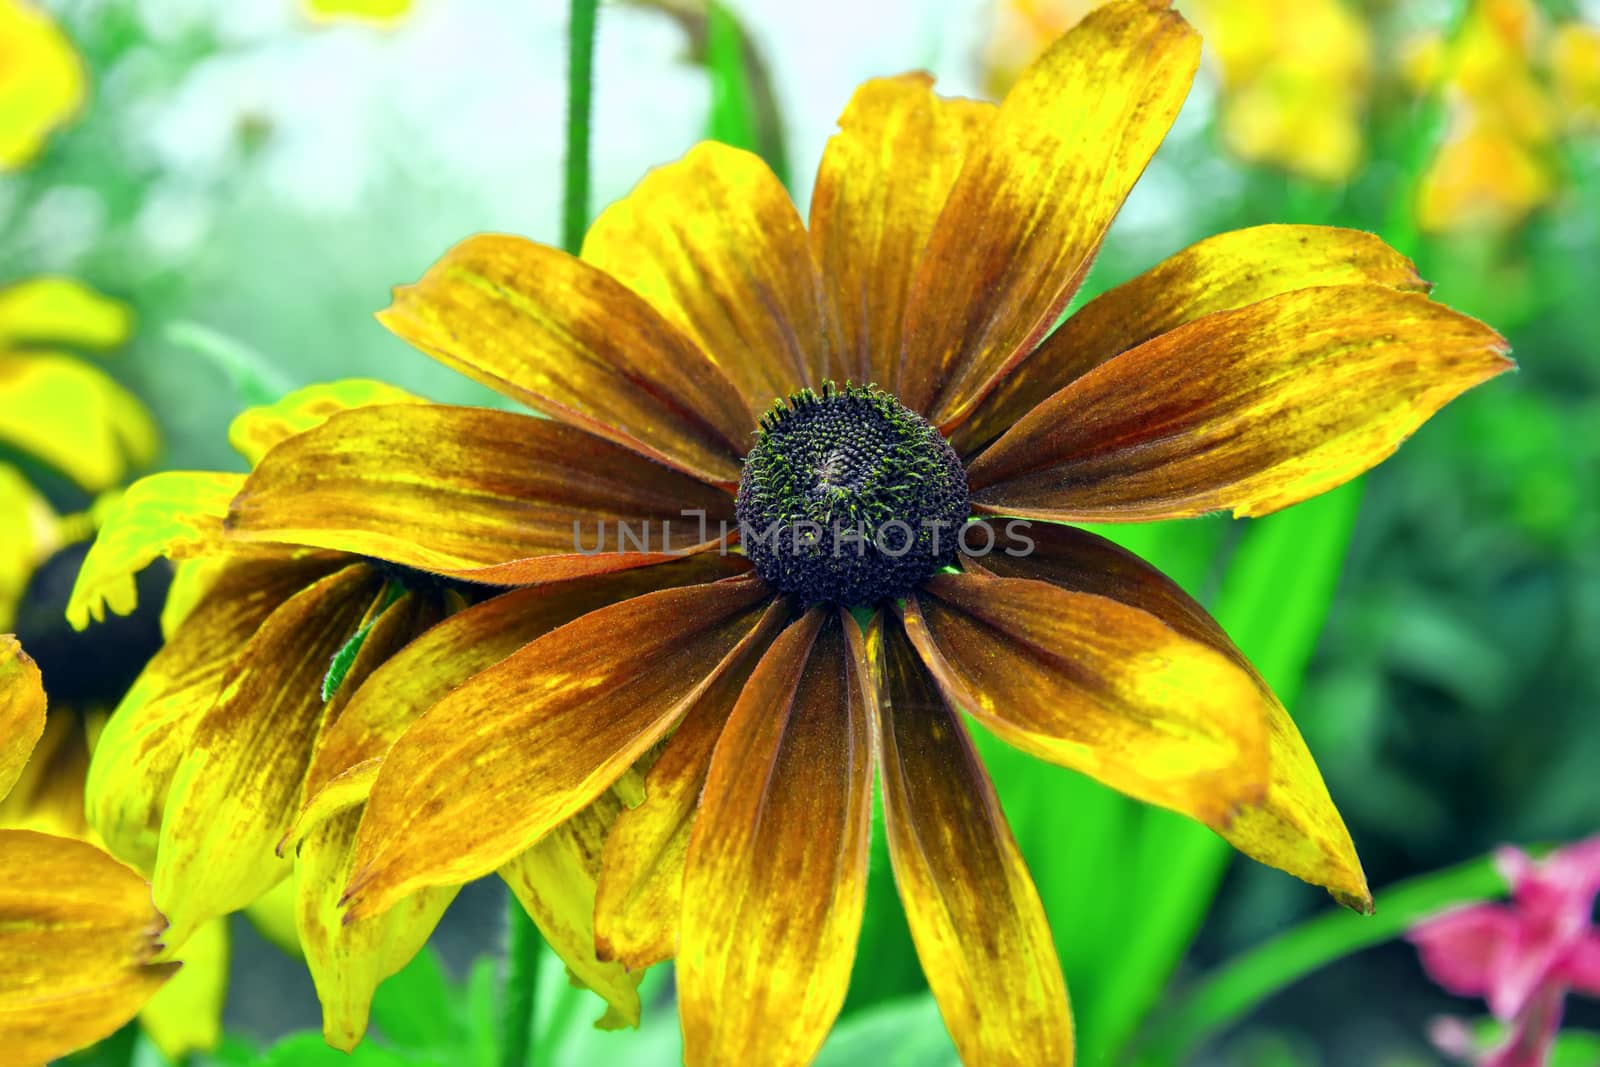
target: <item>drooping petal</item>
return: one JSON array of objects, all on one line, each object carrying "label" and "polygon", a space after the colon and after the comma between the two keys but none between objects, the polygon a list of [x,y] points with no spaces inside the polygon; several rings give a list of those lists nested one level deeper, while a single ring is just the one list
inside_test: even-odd
[{"label": "drooping petal", "polygon": [[727,376],[685,335],[636,294],[599,269],[563,251],[515,237],[485,233],[458,243],[414,285],[397,288],[392,305],[378,316],[389,329],[446,364],[546,414],[706,480],[729,485],[738,483],[738,462],[755,427],[750,411]]},{"label": "drooping petal", "polygon": [[35,746],[44,732],[46,721],[46,700],[40,671],[32,659],[27,656],[14,636],[0,634],[0,800],[4,799],[21,775]]},{"label": "drooping petal", "polygon": [[[250,542],[283,542],[372,556],[419,569],[495,584],[532,584],[664,562],[717,534],[716,522],[734,518],[730,495],[580,430],[550,420],[487,409],[433,405],[363,407],[338,414],[314,429],[285,440],[264,457],[235,499],[227,521],[230,538]],[[701,531],[697,515],[711,526]]]},{"label": "drooping petal", "polygon": [[874,723],[890,857],[919,958],[947,1026],[964,1062],[978,1064],[1072,1064],[1073,1029],[1064,980],[1040,898],[963,723],[949,708],[898,623],[872,632],[879,682]]},{"label": "drooping petal", "polygon": [[1035,756],[1080,771],[1138,799],[1175,810],[1216,828],[1226,827],[1242,807],[1262,799],[1268,785],[1267,701],[1251,674],[1205,644],[1186,637],[1148,613],[1102,597],[1072,592],[1043,581],[943,574],[925,582],[924,593],[907,601],[904,620],[910,637],[948,699],[1006,741]]},{"label": "drooping petal", "polygon": [[809,236],[838,317],[843,348],[835,376],[875,384],[892,395],[897,389],[905,307],[915,272],[941,209],[971,147],[992,122],[994,106],[979,101],[942,99],[933,92],[930,75],[916,73],[868,81],[856,90],[822,156],[811,201]]},{"label": "drooping petal", "polygon": [[705,690],[684,717],[644,780],[644,800],[638,806],[621,812],[606,838],[594,911],[596,945],[602,958],[617,960],[631,970],[641,970],[675,954],[682,906],[683,871],[693,819],[704,787],[714,747],[763,649],[752,647]]},{"label": "drooping petal", "polygon": [[1077,311],[1006,376],[952,435],[958,451],[965,455],[998,437],[1033,408],[1095,367],[1146,341],[1213,312],[1237,308],[1295,290],[1323,286],[1375,284],[1402,290],[1427,290],[1411,261],[1368,232],[1332,227],[1304,225],[1264,225],[1224,233],[1193,244],[1144,273],[1094,298]]},{"label": "drooping petal", "polygon": [[373,379],[350,378],[307,386],[290,392],[275,402],[246,409],[233,419],[228,430],[229,443],[253,467],[273,447],[286,438],[313,428],[339,412],[366,406],[427,403],[422,399],[401,388]]},{"label": "drooping petal", "polygon": [[122,482],[132,470],[154,458],[160,437],[147,411],[135,397],[104,372],[78,358],[64,355],[0,353],[0,442],[51,465],[88,491],[100,491]]},{"label": "drooping petal", "polygon": [[191,1052],[215,1050],[222,1038],[222,1013],[228,987],[229,940],[226,919],[216,919],[202,925],[188,941],[178,956],[179,970],[139,1012],[139,1026],[169,1062],[179,1062]]},{"label": "drooping petal", "polygon": [[968,157],[930,238],[907,305],[901,400],[942,426],[959,421],[994,383],[1044,336],[1079,285],[1109,225],[1175,118],[1198,66],[1199,36],[1162,0],[1122,0],[1096,9],[1031,65],[1003,101],[989,131]]},{"label": "drooping petal", "polygon": [[339,900],[349,875],[361,813],[359,809],[342,811],[312,828],[300,843],[294,858],[296,930],[322,1007],[324,1039],[332,1046],[349,1053],[365,1034],[372,997],[379,983],[406,965],[429,938],[457,891],[455,886],[429,888],[412,895],[382,915],[346,924]]},{"label": "drooping petal", "polygon": [[66,610],[70,623],[79,630],[104,619],[107,608],[119,615],[130,614],[138,604],[134,576],[159,557],[180,559],[220,550],[228,504],[244,483],[243,475],[214,472],[163,472],[140,479],[128,488],[104,518],[97,536],[82,564]]},{"label": "drooping petal", "polygon": [[1357,911],[1371,912],[1372,898],[1354,845],[1304,740],[1281,703],[1210,614],[1167,577],[1131,553],[1105,539],[1085,531],[1049,523],[1031,523],[1027,529],[1032,551],[1015,557],[999,551],[982,557],[981,568],[1000,577],[1027,578],[1049,582],[1071,591],[1109,598],[1155,617],[1180,634],[1227,657],[1258,681],[1257,704],[1265,714],[1270,778],[1265,796],[1258,803],[1242,805],[1220,834],[1242,853],[1308,882],[1327,888],[1338,900]]},{"label": "drooping petal", "polygon": [[830,338],[831,323],[823,311],[823,291],[803,223],[782,184],[758,156],[723,144],[709,141],[695,146],[680,160],[649,172],[627,196],[606,208],[594,222],[583,244],[582,258],[630,287],[691,338],[738,388],[753,416],[803,385],[819,386],[838,347]]},{"label": "drooping petal", "polygon": [[1514,911],[1500,904],[1478,904],[1452,910],[1424,921],[1411,929],[1406,936],[1417,948],[1424,968],[1432,980],[1455,995],[1481,997],[1486,995],[1494,983],[1497,971],[1505,961],[1506,950],[1514,945],[1518,935],[1519,920]]},{"label": "drooping petal", "polygon": [[362,823],[357,868],[346,895],[353,918],[376,914],[424,886],[461,883],[498,868],[591,802],[669,731],[747,642],[762,643],[782,618],[765,584],[753,578],[655,592],[589,613],[539,638],[466,682],[425,713],[397,741],[384,761]]},{"label": "drooping petal", "polygon": [[232,563],[149,663],[114,712],[97,739],[85,786],[86,816],[112,855],[146,873],[153,870],[162,814],[175,770],[190,747],[195,729],[217,701],[236,658],[279,605],[329,573],[333,565],[320,559],[294,562],[244,561]]},{"label": "drooping petal", "polygon": [[779,636],[754,671],[718,742],[691,835],[685,868],[678,973],[686,1063],[694,1064],[753,1063],[780,1065],[808,1063],[820,1048],[845,998],[863,911],[871,810],[871,762],[866,688],[843,631],[854,621],[819,606]]},{"label": "drooping petal", "polygon": [[637,989],[643,973],[597,957],[595,929],[596,887],[606,835],[624,806],[615,789],[610,789],[499,869],[500,875],[540,930],[547,944],[565,963],[574,979],[604,999],[609,1008],[598,1024],[609,1029],[638,1026],[641,1005]]},{"label": "drooping petal", "polygon": [[1233,310],[1218,312],[1168,332],[1098,367],[1035,408],[968,467],[974,503],[980,511],[1068,521],[1139,521],[1193,516],[1227,508],[1237,517],[1263,515],[1335,487],[1385,459],[1436,410],[1469,388],[1512,367],[1504,340],[1490,328],[1415,293],[1377,286],[1336,286],[1296,291]]},{"label": "drooping petal", "polygon": [[87,843],[23,830],[0,830],[0,971],[0,1047],[9,1063],[43,1063],[107,1036],[132,1017],[175,971],[178,964],[152,964],[165,923],[151,903],[149,888],[139,876]]},{"label": "drooping petal", "polygon": [[201,922],[244,907],[290,874],[290,863],[275,852],[297,809],[312,748],[323,717],[322,682],[333,656],[345,644],[371,602],[376,583],[370,566],[355,563],[295,594],[272,613],[231,664],[218,700],[198,723],[173,778],[162,821],[153,879],[154,899],[172,924],[168,943],[176,950]]},{"label": "drooping petal", "polygon": [[1584,935],[1569,951],[1562,963],[1558,975],[1559,979],[1582,995],[1590,997],[1600,997],[1600,932],[1592,930]]}]

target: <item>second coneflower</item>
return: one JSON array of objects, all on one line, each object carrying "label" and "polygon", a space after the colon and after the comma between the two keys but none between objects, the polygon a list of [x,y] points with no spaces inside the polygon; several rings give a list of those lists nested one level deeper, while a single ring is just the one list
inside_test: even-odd
[{"label": "second coneflower", "polygon": [[676,955],[687,1062],[803,1062],[817,1051],[843,1001],[863,906],[874,768],[881,778],[891,857],[917,949],[950,1031],[967,1062],[1069,1062],[1073,1043],[1066,994],[1041,905],[966,731],[963,712],[1019,748],[1206,823],[1244,852],[1368,908],[1371,899],[1349,837],[1291,718],[1215,622],[1162,574],[1102,539],[1059,523],[1267,514],[1334,487],[1379,462],[1445,402],[1511,366],[1496,332],[1431,301],[1409,262],[1366,233],[1311,227],[1262,227],[1205,240],[1091,302],[1054,330],[1119,207],[1179,110],[1197,63],[1199,39],[1164,3],[1135,0],[1101,7],[1035,62],[998,107],[937,97],[919,74],[869,82],[856,93],[820,163],[808,231],[779,182],[753,155],[711,144],[654,173],[596,221],[579,259],[517,238],[481,236],[460,244],[382,315],[391,330],[550,418],[456,407],[374,407],[342,413],[268,451],[232,503],[231,538],[339,550],[446,573],[493,556],[515,583],[659,562],[664,534],[713,553],[721,526],[742,531],[747,574],[650,593],[579,616],[452,686],[436,684],[446,667],[427,660],[430,705],[385,755],[362,817],[347,898],[352,920],[381,913],[420,891],[485,875],[565,825],[647,757],[644,802],[614,817],[600,859],[594,930],[601,952],[636,968]]}]

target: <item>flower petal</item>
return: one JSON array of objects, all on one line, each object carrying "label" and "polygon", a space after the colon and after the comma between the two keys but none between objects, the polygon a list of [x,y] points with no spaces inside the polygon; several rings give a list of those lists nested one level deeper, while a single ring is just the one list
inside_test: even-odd
[{"label": "flower petal", "polygon": [[151,461],[158,447],[160,437],[146,409],[133,395],[98,368],[74,357],[49,353],[22,355],[0,353],[0,442],[51,465],[87,490],[100,491],[125,480],[130,470]]},{"label": "flower petal", "polygon": [[1215,313],[1142,344],[1084,376],[1034,409],[968,467],[974,502],[979,511],[1070,521],[1138,521],[1192,516],[1227,508],[1237,517],[1264,515],[1335,487],[1382,461],[1439,408],[1463,391],[1512,367],[1503,339],[1487,326],[1416,294],[1378,286],[1336,286],[1291,292],[1234,310]]},{"label": "flower petal", "polygon": [[739,459],[755,426],[749,410],[728,378],[683,334],[634,293],[602,271],[561,250],[505,235],[476,235],[456,245],[414,285],[397,288],[392,305],[378,316],[389,329],[448,365],[548,415],[713,483],[737,484]]},{"label": "flower petal", "polygon": [[457,892],[457,886],[429,888],[413,895],[383,915],[346,924],[339,902],[354,856],[354,846],[361,813],[358,809],[341,812],[310,830],[295,853],[296,928],[322,1007],[324,1037],[328,1044],[349,1053],[366,1032],[371,1001],[379,983],[405,966],[426,942]]},{"label": "flower petal", "polygon": [[896,881],[923,969],[963,1062],[990,1064],[1070,1064],[1074,1058],[1072,1020],[1063,976],[1040,898],[965,727],[946,703],[897,622],[885,629],[873,626],[879,690],[874,725],[889,849]]},{"label": "flower petal", "polygon": [[872,774],[866,686],[843,630],[856,624],[845,615],[818,606],[778,637],[756,667],[716,747],[687,852],[678,974],[685,1061],[690,1064],[761,1063],[775,1066],[811,1062],[844,1002],[863,912],[872,801]]},{"label": "flower petal", "polygon": [[54,344],[76,349],[106,349],[119,345],[128,338],[133,326],[133,310],[125,303],[105,296],[75,279],[58,276],[38,276],[0,289],[0,348],[17,348],[40,344]]},{"label": "flower petal", "polygon": [[915,272],[940,212],[970,148],[991,123],[995,107],[978,101],[941,99],[932,90],[933,79],[923,72],[868,81],[856,90],[822,156],[811,201],[809,236],[838,315],[843,347],[836,376],[875,384],[891,394],[897,390],[905,307]]},{"label": "flower petal", "polygon": [[715,535],[697,529],[696,512],[712,523],[733,517],[731,496],[592,435],[550,420],[479,408],[405,405],[360,408],[335,415],[322,425],[285,441],[265,456],[233,502],[227,531],[237,541],[294,543],[376,557],[423,570],[499,585],[549,581],[663,562]]},{"label": "flower petal", "polygon": [[1402,290],[1427,290],[1411,261],[1372,234],[1352,229],[1305,225],[1264,225],[1224,233],[1193,244],[1144,273],[1088,302],[1039,345],[987,396],[952,436],[959,451],[967,455],[998,437],[1033,408],[1095,367],[1146,341],[1214,312],[1237,308],[1295,290],[1323,286],[1375,284]]},{"label": "flower petal", "polygon": [[1560,979],[1581,995],[1591,997],[1600,997],[1600,932],[1591,930],[1582,937],[1563,960],[1559,974]]},{"label": "flower petal", "polygon": [[535,640],[457,688],[409,728],[387,755],[362,822],[357,870],[345,895],[353,918],[373,915],[424,886],[461,883],[497,869],[596,798],[672,728],[747,642],[762,643],[781,617],[765,584],[753,578],[655,592],[592,612]]},{"label": "flower petal", "polygon": [[539,929],[546,942],[566,964],[573,978],[603,998],[609,1009],[599,1023],[607,1028],[636,1027],[640,1019],[639,985],[643,970],[631,972],[620,963],[604,961],[597,956],[595,931],[596,889],[605,837],[624,806],[615,789],[610,789],[499,869],[499,873]]},{"label": "flower petal", "polygon": [[119,615],[130,614],[138,605],[134,576],[161,555],[178,560],[220,549],[228,503],[245,482],[241,474],[207,472],[163,472],[140,479],[129,487],[106,515],[82,565],[67,608],[68,619],[77,630],[85,629],[91,621],[104,621],[106,608]]},{"label": "flower petal", "polygon": [[371,567],[355,563],[319,581],[285,601],[239,651],[228,672],[219,698],[197,725],[174,775],[162,821],[153,879],[153,898],[172,924],[167,943],[176,950],[201,922],[246,906],[290,874],[290,864],[274,853],[297,808],[312,747],[325,711],[320,688],[329,663],[362,619],[376,590]]},{"label": "flower petal", "polygon": [[35,746],[43,734],[46,722],[46,698],[39,669],[13,635],[0,635],[0,801],[4,800],[22,773]]},{"label": "flower petal", "polygon": [[1242,806],[1261,800],[1268,782],[1266,704],[1254,676],[1205,644],[1186,637],[1148,613],[1100,596],[1073,592],[1040,581],[942,574],[925,583],[923,595],[906,601],[906,630],[948,699],[1006,741],[1035,756],[1083,772],[1135,798],[1175,810],[1216,828],[1226,827]]},{"label": "flower petal", "polygon": [[1434,982],[1455,995],[1484,997],[1494,985],[1508,950],[1516,944],[1520,922],[1514,911],[1500,904],[1477,904],[1455,909],[1421,922],[1405,935],[1418,949],[1423,967]]},{"label": "flower petal", "polygon": [[637,806],[621,812],[606,838],[594,911],[595,939],[601,958],[618,960],[630,970],[640,970],[675,955],[682,904],[683,872],[692,825],[708,773],[714,747],[763,649],[753,647],[702,693],[675,730],[644,780],[644,800]]},{"label": "flower petal", "polygon": [[87,818],[113,856],[146,873],[153,870],[163,809],[177,766],[191,746],[195,729],[217,701],[235,658],[281,604],[331,571],[329,562],[315,560],[294,562],[244,561],[232,563],[160,650],[149,661],[97,738],[86,781],[85,804]]},{"label": "flower petal", "polygon": [[222,1013],[228,987],[229,939],[226,919],[217,919],[202,925],[188,941],[179,955],[180,969],[139,1012],[139,1026],[169,1062],[179,1062],[191,1052],[213,1050],[220,1044],[223,1032]]},{"label": "flower petal", "polygon": [[165,922],[152,905],[148,886],[137,874],[86,843],[24,830],[0,830],[0,915],[7,917],[0,934],[0,1045],[10,1063],[43,1063],[107,1036],[132,1017],[175,971],[177,964],[151,964]]},{"label": "flower petal", "polygon": [[1184,637],[1224,655],[1257,681],[1253,703],[1265,717],[1270,777],[1266,794],[1258,803],[1242,805],[1220,833],[1231,845],[1258,861],[1325,888],[1349,908],[1370,913],[1373,901],[1350,835],[1293,720],[1257,672],[1209,613],[1172,581],[1132,553],[1095,534],[1055,524],[1035,523],[1028,528],[1033,550],[1026,557],[996,553],[983,557],[982,569],[998,576],[1046,581],[1073,592],[1108,598],[1153,616]]},{"label": "flower petal", "polygon": [[831,340],[819,276],[803,223],[781,182],[758,156],[714,141],[696,145],[681,160],[653,170],[625,197],[601,212],[586,236],[581,257],[634,290],[692,339],[737,387],[753,417],[803,385],[819,386],[839,345]]},{"label": "flower petal", "polygon": [[1095,9],[1032,64],[1005,98],[989,132],[966,161],[929,240],[908,302],[901,399],[942,426],[959,421],[994,383],[1044,336],[1081,282],[1108,226],[1174,120],[1198,66],[1200,38],[1163,0],[1124,0]]},{"label": "flower petal", "polygon": [[419,404],[428,402],[403,389],[372,379],[351,378],[308,386],[292,391],[273,403],[246,409],[233,419],[228,430],[229,443],[253,468],[272,447],[287,438],[315,427],[341,411],[374,405]]}]

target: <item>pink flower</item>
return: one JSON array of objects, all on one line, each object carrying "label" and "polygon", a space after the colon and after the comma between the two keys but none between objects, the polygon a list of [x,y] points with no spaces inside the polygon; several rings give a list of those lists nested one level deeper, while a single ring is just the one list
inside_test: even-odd
[{"label": "pink flower", "polygon": [[1507,1038],[1489,1051],[1477,1051],[1465,1025],[1455,1020],[1440,1020],[1430,1035],[1441,1050],[1483,1067],[1538,1067],[1546,1062],[1560,1025],[1566,993],[1600,996],[1600,930],[1593,922],[1595,896],[1600,892],[1600,834],[1560,850],[1538,863],[1516,848],[1503,848],[1496,853],[1496,862],[1511,888],[1510,903],[1478,904],[1455,909],[1418,924],[1407,936],[1418,948],[1423,967],[1434,981],[1454,995],[1485,998],[1493,1015],[1510,1026]]}]

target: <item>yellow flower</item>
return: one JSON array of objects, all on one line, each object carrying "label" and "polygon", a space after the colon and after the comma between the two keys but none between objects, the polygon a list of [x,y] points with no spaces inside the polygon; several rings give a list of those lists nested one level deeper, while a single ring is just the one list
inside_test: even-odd
[{"label": "yellow flower", "polygon": [[0,0],[0,173],[14,168],[34,158],[51,132],[74,117],[86,99],[87,87],[83,65],[68,39],[43,11],[27,0]]},{"label": "yellow flower", "polygon": [[[1245,161],[1269,164],[1309,178],[1336,182],[1348,178],[1362,161],[1363,123],[1372,71],[1372,42],[1369,27],[1340,0],[1303,0],[1294,4],[1262,4],[1253,0],[1192,0],[1184,6],[1213,48],[1223,85],[1220,125],[1227,147]],[[1105,0],[996,0],[994,31],[984,56],[990,92],[1002,94],[1026,66],[1058,36]]]},{"label": "yellow flower", "polygon": [[[999,106],[936,97],[926,75],[873,80],[857,90],[821,160],[808,226],[758,157],[711,143],[652,173],[593,224],[580,259],[515,237],[474,236],[454,248],[380,317],[412,344],[549,417],[445,406],[375,407],[342,412],[264,455],[229,508],[228,540],[354,553],[425,571],[528,586],[456,614],[369,677],[354,699],[406,703],[409,723],[383,754],[356,833],[345,915],[356,923],[497,869],[567,834],[598,869],[591,920],[600,955],[636,970],[676,955],[687,1062],[802,1063],[816,1053],[843,1001],[862,910],[874,770],[880,776],[891,855],[914,941],[950,1032],[967,1062],[1069,1063],[1072,1039],[1065,989],[1041,905],[961,718],[965,712],[1011,744],[1209,825],[1242,851],[1368,909],[1371,899],[1350,839],[1292,719],[1203,608],[1140,559],[1066,523],[1266,514],[1332,488],[1383,460],[1445,402],[1512,366],[1495,331],[1429,300],[1410,262],[1367,233],[1306,226],[1266,226],[1207,239],[1090,302],[1053,332],[1119,207],[1178,113],[1199,61],[1199,37],[1161,1],[1129,0],[1097,9],[1032,65]],[[669,538],[690,557],[728,561],[736,576],[640,592],[506,648],[518,602],[603,580],[543,584],[629,565],[648,584]],[[958,537],[969,515],[1037,520],[994,550]],[[613,784],[645,770],[643,803],[617,812]],[[739,519],[745,557],[720,555],[717,525]]]},{"label": "yellow flower", "polygon": [[412,0],[301,0],[301,9],[308,18],[316,22],[331,22],[354,21],[380,26],[392,25],[404,19],[412,9]]},{"label": "yellow flower", "polygon": [[[42,1063],[106,1037],[128,1020],[170,979],[178,965],[153,962],[165,922],[152,904],[148,885],[142,878],[86,842],[23,829],[0,828],[0,1002],[0,1045],[7,1063]],[[47,730],[46,702],[39,670],[12,636],[0,636],[0,801],[25,772],[34,745]]]},{"label": "yellow flower", "polygon": [[13,447],[60,471],[87,491],[98,492],[123,482],[133,468],[150,462],[160,442],[154,424],[140,402],[104,372],[72,354],[68,350],[113,348],[128,337],[132,315],[125,305],[106,298],[74,280],[42,276],[0,290],[0,445]]}]

